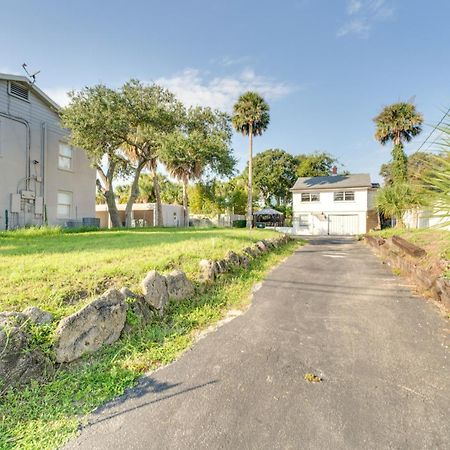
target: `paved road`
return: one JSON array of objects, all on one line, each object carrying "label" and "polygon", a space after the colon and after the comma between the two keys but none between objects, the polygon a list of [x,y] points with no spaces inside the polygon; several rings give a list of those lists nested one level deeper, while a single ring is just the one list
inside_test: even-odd
[{"label": "paved road", "polygon": [[[68,448],[86,449],[359,449],[450,449],[450,359],[448,322],[433,304],[411,294],[400,278],[394,277],[360,242],[320,240],[302,248],[269,275],[248,311],[200,341],[178,361],[144,379],[140,385],[93,416],[90,424]],[[304,380],[305,373],[313,373],[323,378],[321,383],[310,383]]]}]

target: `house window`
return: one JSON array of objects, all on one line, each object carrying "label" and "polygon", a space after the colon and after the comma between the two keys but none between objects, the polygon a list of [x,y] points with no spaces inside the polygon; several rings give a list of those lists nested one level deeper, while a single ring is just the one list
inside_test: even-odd
[{"label": "house window", "polygon": [[300,215],[297,217],[297,221],[298,227],[304,229],[309,227],[309,216],[307,215]]},{"label": "house window", "polygon": [[59,146],[58,167],[63,170],[72,170],[73,162],[73,148],[70,146],[64,143],[60,143]]},{"label": "house window", "polygon": [[57,196],[57,218],[70,218],[71,214],[72,204],[73,200],[73,196],[72,192],[64,191],[58,191]]},{"label": "house window", "polygon": [[320,201],[320,194],[318,193],[302,193],[301,196],[301,201],[304,202],[316,202]]},{"label": "house window", "polygon": [[341,191],[339,192],[334,192],[334,200],[335,202],[342,201],[354,201],[355,199],[355,193],[352,191]]}]

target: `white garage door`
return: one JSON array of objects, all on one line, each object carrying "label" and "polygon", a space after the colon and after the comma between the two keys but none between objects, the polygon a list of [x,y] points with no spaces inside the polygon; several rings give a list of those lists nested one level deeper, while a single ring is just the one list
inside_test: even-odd
[{"label": "white garage door", "polygon": [[358,234],[358,215],[329,215],[328,235],[354,235]]}]

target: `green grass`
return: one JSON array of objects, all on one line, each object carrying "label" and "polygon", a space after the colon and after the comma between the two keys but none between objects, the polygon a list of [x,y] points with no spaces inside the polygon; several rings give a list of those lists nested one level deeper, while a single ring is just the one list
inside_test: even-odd
[{"label": "green grass", "polygon": [[[47,384],[36,383],[21,391],[8,391],[0,401],[0,449],[53,449],[59,447],[75,434],[80,423],[85,422],[87,414],[103,403],[122,394],[127,387],[132,386],[143,372],[153,370],[174,360],[192,344],[198,332],[222,318],[229,309],[241,308],[248,304],[252,286],[264,278],[268,270],[292,252],[299,244],[298,240],[252,261],[249,270],[241,269],[223,276],[206,292],[197,294],[194,299],[170,305],[167,316],[132,334],[90,356],[57,372],[53,379]],[[236,236],[241,244],[248,241],[247,234],[216,230],[202,239],[209,241],[215,236]],[[131,264],[139,262],[134,259],[125,261]],[[262,234],[254,233],[255,238]],[[213,245],[211,251],[217,252]]]},{"label": "green grass", "polygon": [[51,312],[58,318],[73,312],[109,287],[120,288],[125,285],[133,289],[139,289],[140,282],[151,268],[164,273],[178,267],[192,277],[196,277],[198,262],[203,258],[222,258],[228,250],[238,251],[255,241],[277,235],[276,232],[264,230],[226,229],[137,229],[79,232],[65,232],[57,228],[43,228],[0,233],[0,310],[20,310],[33,304]]}]

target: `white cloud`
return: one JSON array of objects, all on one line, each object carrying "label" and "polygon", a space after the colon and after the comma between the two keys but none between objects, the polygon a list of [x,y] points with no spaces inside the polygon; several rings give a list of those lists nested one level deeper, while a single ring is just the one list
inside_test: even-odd
[{"label": "white cloud", "polygon": [[354,35],[361,38],[367,38],[375,23],[381,21],[391,18],[394,14],[394,8],[388,5],[388,0],[347,0],[347,12],[348,20],[337,30],[337,37],[342,37],[348,35]]},{"label": "white cloud", "polygon": [[[187,105],[192,106],[200,105],[230,111],[239,95],[248,90],[253,90],[258,92],[269,101],[281,98],[296,90],[296,87],[282,82],[278,82],[268,77],[257,75],[252,69],[245,69],[235,76],[224,76],[208,77],[208,74],[195,69],[187,69],[173,76],[156,79],[154,82],[163,86],[170,90],[182,101]],[[69,104],[68,92],[72,89],[59,87],[41,88],[50,98],[63,107]]]},{"label": "white cloud", "polygon": [[173,77],[161,78],[154,81],[158,84],[160,84],[173,92],[182,101],[188,105],[200,105],[230,111],[234,102],[235,102],[239,95],[248,90],[252,90],[259,93],[268,100],[276,100],[283,97],[297,89],[295,87],[285,83],[276,81],[270,78],[256,74],[253,70],[247,69],[235,76],[214,77],[209,79],[197,69],[186,69]]},{"label": "white cloud", "polygon": [[223,56],[225,57],[218,58],[214,58],[210,61],[212,65],[213,64],[222,66],[227,67],[231,66],[238,65],[248,64],[251,60],[252,59],[248,56],[234,57],[227,56]]},{"label": "white cloud", "polygon": [[370,29],[369,24],[364,20],[357,19],[349,21],[345,24],[338,30],[337,34],[338,38],[349,34],[353,34],[363,38],[368,37]]},{"label": "white cloud", "polygon": [[363,6],[362,1],[358,0],[351,0],[348,2],[347,11],[349,15],[351,15],[356,14],[362,7]]}]

